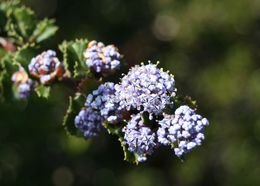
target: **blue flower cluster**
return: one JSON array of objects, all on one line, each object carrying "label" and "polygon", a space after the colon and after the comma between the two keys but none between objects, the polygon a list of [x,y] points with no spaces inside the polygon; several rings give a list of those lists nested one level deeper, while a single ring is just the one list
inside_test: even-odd
[{"label": "blue flower cluster", "polygon": [[118,108],[118,105],[115,98],[115,84],[111,82],[107,82],[99,86],[97,90],[93,91],[91,95],[90,93],[87,97],[85,105],[86,106],[99,111],[101,116],[103,120],[106,120],[111,123],[115,123],[121,120],[122,118],[121,112]]},{"label": "blue flower cluster", "polygon": [[76,116],[75,120],[75,124],[76,128],[79,128],[84,134],[84,136],[88,138],[96,136],[101,130],[99,130],[103,128],[102,123],[104,121],[106,121],[110,123],[115,123],[122,119],[120,112],[117,108],[117,104],[113,102],[113,98],[115,94],[114,83],[108,82],[101,85],[95,90],[87,96],[86,100],[85,105],[86,108],[80,111],[80,113]]},{"label": "blue flower cluster", "polygon": [[116,97],[118,100],[120,108],[123,109],[130,110],[135,109],[139,111],[145,111],[149,113],[151,119],[153,114],[157,115],[162,113],[166,106],[170,104],[170,100],[175,96],[175,84],[174,77],[168,73],[163,71],[163,70],[158,68],[157,65],[153,64],[143,65],[139,66],[135,66],[122,78],[121,83],[115,86],[116,92]]},{"label": "blue flower cluster", "polygon": [[81,110],[77,116],[75,118],[75,126],[83,133],[86,138],[89,138],[97,136],[103,129],[102,125],[101,124],[101,118],[100,113],[90,108],[86,108],[86,109]]},{"label": "blue flower cluster", "polygon": [[105,74],[109,74],[115,70],[119,69],[120,68],[120,64],[121,56],[117,48],[113,45],[109,45],[105,46],[102,42],[92,41],[90,42],[89,42],[88,46],[84,53],[84,57],[86,61],[86,65],[96,72],[98,73]]},{"label": "blue flower cluster", "polygon": [[137,160],[140,162],[146,161],[147,157],[146,156],[152,154],[157,146],[156,133],[151,130],[150,128],[145,126],[140,113],[136,115],[133,115],[126,125],[122,130],[124,133],[124,143],[128,145],[128,149],[130,152],[134,152],[138,154],[138,156],[139,156]]},{"label": "blue flower cluster", "polygon": [[174,115],[165,115],[163,119],[159,123],[160,127],[159,127],[157,132],[158,138],[158,142],[164,145],[172,145],[177,143],[177,147],[174,148],[175,155],[179,157],[188,152],[195,147],[200,145],[205,138],[203,132],[205,127],[209,124],[207,119],[202,117],[201,115],[196,114],[194,110],[189,107],[185,105],[177,108]]},{"label": "blue flower cluster", "polygon": [[[176,108],[172,101],[175,97],[176,93],[175,82],[174,77],[168,73],[158,68],[156,64],[150,63],[146,65],[142,64],[134,67],[124,76],[118,84],[109,82],[101,85],[97,89],[87,96],[85,106],[87,109],[82,110],[76,118],[75,123],[76,127],[83,131],[86,137],[96,136],[102,126],[102,122],[106,121],[110,124],[115,124],[123,125],[121,130],[123,137],[123,143],[129,151],[135,153],[138,162],[146,161],[148,155],[151,155],[158,146],[163,145],[168,145],[174,148],[175,155],[179,157],[188,152],[195,147],[200,145],[204,139],[203,131],[206,125],[208,125],[208,120],[199,115],[192,109],[185,105]],[[176,109],[173,115],[165,114],[165,110],[171,108]],[[148,113],[149,117],[145,117]]]},{"label": "blue flower cluster", "polygon": [[20,67],[19,71],[15,72],[12,76],[12,78],[11,78],[14,83],[16,87],[17,93],[17,95],[19,99],[26,100],[31,94],[34,87],[34,82],[30,79],[29,79],[28,75],[25,70],[21,67]]},{"label": "blue flower cluster", "polygon": [[47,84],[51,83],[54,79],[59,78],[61,78],[63,75],[63,66],[62,64],[56,56],[56,52],[51,50],[48,50],[33,58],[28,66],[30,74],[35,77],[40,79],[40,82],[43,84]]}]

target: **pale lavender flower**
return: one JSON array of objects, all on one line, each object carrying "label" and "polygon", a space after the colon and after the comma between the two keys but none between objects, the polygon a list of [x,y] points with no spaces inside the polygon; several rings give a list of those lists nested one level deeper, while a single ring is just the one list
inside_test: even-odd
[{"label": "pale lavender flower", "polygon": [[147,158],[146,156],[152,154],[157,146],[156,139],[156,133],[153,132],[150,128],[145,126],[143,122],[141,114],[136,114],[138,115],[133,115],[131,119],[129,120],[127,124],[122,130],[124,134],[124,143],[128,146],[128,150],[131,152],[137,153],[139,157],[137,160],[141,162],[146,160]]},{"label": "pale lavender flower", "polygon": [[207,119],[202,117],[201,115],[196,114],[194,110],[189,107],[185,105],[176,109],[175,114],[173,115],[165,115],[163,119],[159,123],[160,127],[157,130],[158,142],[164,145],[168,145],[177,144],[177,145],[174,149],[175,154],[179,157],[188,152],[192,149],[201,144],[205,137],[203,133],[205,127],[209,124]]},{"label": "pale lavender flower", "polygon": [[149,64],[145,65],[143,64],[140,66],[135,66],[122,78],[121,83],[115,86],[116,92],[116,96],[119,102],[121,109],[131,110],[132,109],[136,109],[140,111],[147,111],[150,115],[150,119],[152,119],[152,114],[158,115],[162,113],[165,108],[170,102],[171,98],[175,96],[175,84],[174,77],[167,72],[165,72],[161,69],[160,69],[154,64]]}]

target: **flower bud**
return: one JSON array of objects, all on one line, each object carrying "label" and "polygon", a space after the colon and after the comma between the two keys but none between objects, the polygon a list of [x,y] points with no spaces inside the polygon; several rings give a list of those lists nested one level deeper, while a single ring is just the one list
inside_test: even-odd
[{"label": "flower bud", "polygon": [[32,59],[28,67],[31,75],[37,78],[39,78],[41,83],[44,84],[48,84],[50,83],[57,78],[62,78],[64,72],[62,63],[59,60],[56,56],[56,52],[51,50],[49,50],[44,52]]}]

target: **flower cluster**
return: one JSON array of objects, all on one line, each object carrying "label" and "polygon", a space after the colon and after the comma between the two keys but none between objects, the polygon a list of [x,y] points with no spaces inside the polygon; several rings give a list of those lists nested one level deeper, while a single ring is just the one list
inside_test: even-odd
[{"label": "flower cluster", "polygon": [[154,151],[154,150],[157,146],[156,137],[156,133],[153,132],[150,128],[145,126],[140,113],[136,115],[133,115],[131,119],[129,120],[127,124],[122,130],[124,133],[124,142],[128,147],[129,152],[134,152],[138,154],[138,161],[141,162],[146,161],[147,158],[146,155],[151,155]]},{"label": "flower cluster", "polygon": [[[73,133],[77,130],[82,133],[85,138],[97,137],[100,133],[106,130],[111,134],[117,135],[125,154],[125,159],[136,163],[146,161],[148,156],[154,153],[157,148],[161,146],[169,146],[173,149],[176,156],[180,157],[187,153],[196,147],[201,145],[204,138],[204,129],[209,124],[208,120],[200,115],[196,114],[194,110],[187,105],[194,105],[192,101],[183,99],[181,96],[176,96],[175,78],[168,71],[158,68],[158,64],[146,64],[137,65],[130,69],[128,73],[122,77],[118,83],[105,82],[107,76],[112,74],[122,66],[122,56],[116,46],[112,45],[108,45],[94,40],[89,42],[87,39],[77,39],[74,41],[65,41],[58,47],[63,57],[63,63],[58,59],[55,51],[51,50],[47,50],[27,61],[26,54],[34,52],[36,48],[41,49],[40,42],[48,38],[56,32],[57,28],[52,21],[44,20],[44,27],[37,25],[38,21],[30,21],[31,25],[27,25],[26,22],[17,22],[16,19],[8,19],[4,25],[7,38],[0,38],[0,43],[6,51],[1,52],[0,67],[0,72],[4,72],[0,76],[0,100],[2,100],[2,91],[6,83],[5,78],[8,77],[8,71],[13,69],[9,65],[16,65],[20,67],[19,71],[15,72],[10,80],[13,84],[13,89],[14,95],[20,99],[25,100],[31,95],[33,91],[40,97],[48,98],[51,89],[51,85],[58,80],[63,80],[63,85],[68,85],[75,94],[74,98],[70,97],[69,106],[63,121],[63,125],[69,132]],[[17,13],[16,8],[20,8],[20,4],[16,2],[12,3],[3,4],[4,7],[11,5],[11,12],[5,8],[0,8],[4,17]],[[95,79],[97,83],[104,82],[97,89],[87,95],[82,92],[88,89],[94,85],[88,80]],[[34,18],[33,12],[24,7],[24,11],[29,11],[29,14],[13,15],[22,19]],[[73,117],[74,123],[70,123]],[[13,32],[8,31],[9,27]],[[16,44],[20,47],[12,46]],[[84,107],[79,109],[79,105]],[[27,67],[23,68],[24,63]],[[34,30],[26,28],[35,28]]]},{"label": "flower cluster", "polygon": [[[80,113],[76,116],[75,120],[75,124],[76,128],[79,128],[84,134],[84,136],[88,138],[96,136],[101,130],[95,130],[103,128],[101,122],[106,121],[110,123],[115,123],[119,121],[122,117],[120,112],[117,108],[117,106],[115,102],[113,102],[113,98],[115,93],[114,84],[115,83],[108,82],[103,84],[102,84],[95,90],[87,96],[84,109],[80,111]],[[85,135],[87,134],[96,134],[94,135]]]},{"label": "flower cluster", "polygon": [[90,107],[95,110],[98,110],[103,119],[103,120],[107,120],[108,122],[113,123],[120,121],[120,120],[122,117],[114,98],[115,94],[115,87],[114,83],[110,82],[108,82],[99,86],[98,89],[94,90],[91,94],[88,95],[86,101],[85,106]]},{"label": "flower cluster", "polygon": [[189,107],[185,105],[176,109],[175,114],[173,115],[165,115],[164,119],[158,122],[160,126],[157,132],[158,138],[159,143],[166,145],[171,145],[177,143],[177,147],[174,148],[175,154],[179,157],[188,152],[192,149],[201,144],[204,139],[204,135],[203,133],[204,129],[208,124],[208,120],[200,115],[196,114],[194,110]]},{"label": "flower cluster", "polygon": [[19,99],[25,100],[30,96],[34,86],[34,82],[30,79],[29,79],[28,75],[25,70],[21,67],[20,67],[19,71],[15,72],[12,76],[12,78],[11,78],[15,85],[17,91],[17,95]]},{"label": "flower cluster", "polygon": [[143,65],[139,66],[135,66],[122,78],[121,83],[115,86],[116,92],[116,96],[119,102],[120,108],[128,110],[135,109],[139,111],[145,111],[149,113],[152,119],[152,114],[158,115],[161,114],[167,105],[170,104],[170,100],[175,96],[175,84],[174,77],[161,69],[158,68],[157,65],[153,64]]},{"label": "flower cluster", "polygon": [[[148,155],[151,155],[158,146],[163,145],[168,145],[174,148],[175,155],[179,157],[188,152],[195,147],[200,145],[204,139],[203,130],[208,123],[207,119],[195,113],[195,111],[185,104],[176,109],[173,101],[176,94],[175,81],[173,76],[159,68],[154,64],[150,63],[146,65],[142,64],[134,67],[124,76],[118,84],[108,82],[101,85],[89,95],[87,97],[85,105],[86,109],[82,110],[76,118],[75,123],[76,127],[83,131],[85,137],[91,137],[96,136],[100,129],[104,121],[115,126],[119,125],[123,138],[122,142],[130,152],[135,153],[138,162],[146,161]],[[171,115],[165,114],[165,110],[170,108],[175,109],[175,113]],[[88,135],[93,133],[96,135]]]},{"label": "flower cluster", "polygon": [[103,129],[101,122],[101,117],[99,113],[90,108],[86,108],[86,109],[81,110],[75,119],[75,126],[81,131],[82,131],[85,137],[88,138],[94,137],[98,135],[98,133],[102,131]]},{"label": "flower cluster", "polygon": [[33,58],[28,66],[30,74],[35,77],[40,79],[40,82],[43,84],[48,84],[50,83],[57,78],[61,78],[63,75],[63,66],[62,64],[56,56],[56,52],[51,50],[48,50]]},{"label": "flower cluster", "polygon": [[105,46],[102,42],[92,41],[90,41],[87,48],[84,52],[84,57],[86,61],[86,65],[96,72],[99,73],[104,74],[108,74],[120,68],[120,64],[121,56],[117,48],[113,45],[109,45]]}]

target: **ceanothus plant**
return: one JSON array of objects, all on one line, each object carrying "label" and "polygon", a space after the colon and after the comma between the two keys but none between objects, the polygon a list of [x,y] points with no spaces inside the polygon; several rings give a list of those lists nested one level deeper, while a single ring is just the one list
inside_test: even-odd
[{"label": "ceanothus plant", "polygon": [[[46,19],[38,20],[33,11],[23,5],[18,1],[8,1],[0,4],[0,20],[5,20],[0,22],[0,42],[1,46],[0,51],[0,101],[6,101],[10,100],[10,92],[14,99],[26,102],[33,96],[48,98],[54,84],[71,82],[71,88],[74,95],[69,96],[69,106],[64,116],[63,127],[69,134],[88,139],[96,137],[103,132],[117,136],[124,150],[125,160],[135,163],[143,162],[161,146],[169,146],[175,155],[180,158],[202,143],[205,138],[204,130],[208,123],[207,119],[196,113],[196,104],[188,97],[178,96],[174,76],[160,68],[158,63],[147,62],[133,67],[127,73],[120,76],[120,67],[124,66],[123,56],[115,45],[108,45],[94,40],[90,42],[86,39],[77,39],[73,41],[65,41],[58,46],[59,50],[43,50],[42,43],[47,41],[55,34],[58,29],[53,20]],[[116,82],[107,81],[111,75],[118,77]],[[88,88],[91,83],[94,87]]]}]

